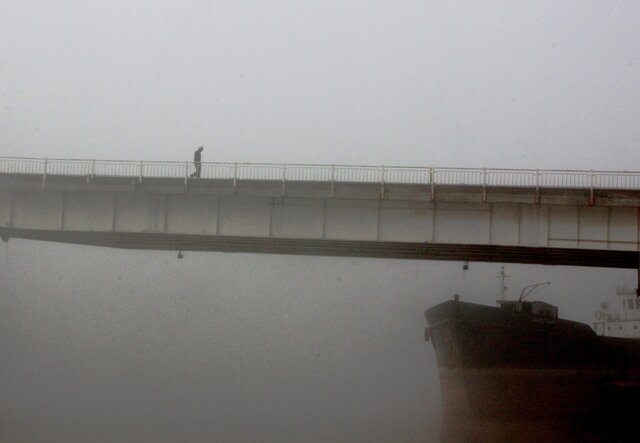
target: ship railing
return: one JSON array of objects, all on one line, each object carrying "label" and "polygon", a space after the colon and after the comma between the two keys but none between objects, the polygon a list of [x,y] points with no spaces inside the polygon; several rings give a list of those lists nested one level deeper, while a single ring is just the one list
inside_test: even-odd
[{"label": "ship railing", "polygon": [[622,310],[611,310],[605,312],[605,319],[609,321],[621,321],[640,320],[640,311],[636,311],[624,309]]},{"label": "ship railing", "polygon": [[[433,187],[451,185],[457,186],[547,188],[597,189],[640,190],[640,171],[546,170],[520,169],[428,167],[298,164],[202,162],[200,178],[227,180],[257,180],[309,182],[339,182],[417,185]],[[180,178],[189,179],[195,171],[194,162],[73,159],[22,158],[12,157],[0,157],[0,174],[25,175],[58,176],[161,178]]]}]

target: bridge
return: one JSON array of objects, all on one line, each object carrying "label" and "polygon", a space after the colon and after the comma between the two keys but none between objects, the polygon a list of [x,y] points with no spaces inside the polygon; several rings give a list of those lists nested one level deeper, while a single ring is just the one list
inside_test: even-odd
[{"label": "bridge", "polygon": [[18,238],[112,247],[144,249],[244,252],[529,263],[638,269],[640,188],[640,172],[324,165],[234,163],[202,163],[201,178],[191,178],[195,166],[188,162],[45,159],[0,157],[0,235],[3,239]]}]

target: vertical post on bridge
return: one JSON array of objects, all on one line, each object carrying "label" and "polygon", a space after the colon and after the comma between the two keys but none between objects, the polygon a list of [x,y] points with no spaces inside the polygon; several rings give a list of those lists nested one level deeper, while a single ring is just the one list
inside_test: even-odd
[{"label": "vertical post on bridge", "polygon": [[594,195],[595,174],[593,170],[592,169],[590,172],[590,191],[589,202],[589,206],[594,206],[595,202]]},{"label": "vertical post on bridge", "polygon": [[381,165],[380,172],[381,194],[380,198],[383,199],[385,198],[385,167]]},{"label": "vertical post on bridge", "polygon": [[335,164],[332,164],[331,167],[331,198],[334,198],[335,196]]},{"label": "vertical post on bridge", "polygon": [[48,162],[47,158],[44,158],[43,173],[42,185],[42,189],[44,189],[46,185],[47,171]]},{"label": "vertical post on bridge", "polygon": [[484,203],[486,203],[487,199],[487,171],[485,166],[482,171],[483,182],[482,201]]},{"label": "vertical post on bridge", "polygon": [[435,177],[434,167],[433,166],[429,168],[429,172],[430,192],[430,200],[434,202],[435,196],[435,185],[434,181]]},{"label": "vertical post on bridge", "polygon": [[234,194],[237,193],[237,171],[238,169],[237,162],[234,162],[233,177],[233,186]]},{"label": "vertical post on bridge", "polygon": [[284,199],[286,192],[286,187],[285,189],[286,183],[286,164],[283,164],[282,167],[282,196]]}]

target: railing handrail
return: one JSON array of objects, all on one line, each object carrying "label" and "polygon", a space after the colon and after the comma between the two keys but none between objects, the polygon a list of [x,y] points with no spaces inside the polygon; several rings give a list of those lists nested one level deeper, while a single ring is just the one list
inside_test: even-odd
[{"label": "railing handrail", "polygon": [[[492,186],[524,186],[593,189],[597,188],[640,189],[640,171],[614,171],[506,168],[491,168],[369,165],[277,163],[249,162],[202,162],[203,178],[271,180],[289,180],[339,182],[348,181],[374,183],[449,184]],[[0,157],[0,174],[42,174],[44,182],[47,176],[70,175],[137,177],[141,180],[145,177],[189,178],[184,175],[194,164],[190,161],[150,160],[113,160],[16,157]]]},{"label": "railing handrail", "polygon": [[[364,165],[342,164],[298,163],[241,162],[208,162],[202,161],[203,165],[237,165],[260,166],[281,167],[285,164],[287,168],[292,167],[324,167],[376,169],[384,168],[390,169],[428,170],[432,169],[439,170],[482,172],[484,169],[488,172],[525,172],[534,173],[538,172],[542,173],[549,172],[559,173],[634,174],[640,175],[640,171],[624,170],[604,170],[556,169],[502,168],[474,167],[409,166],[401,165]],[[76,162],[117,163],[123,163],[139,165],[142,161],[143,164],[167,164],[184,165],[185,162],[192,163],[192,161],[182,160],[183,161],[169,160],[143,160],[71,158],[27,157],[1,156],[0,161],[7,160],[14,160],[60,162]]]}]

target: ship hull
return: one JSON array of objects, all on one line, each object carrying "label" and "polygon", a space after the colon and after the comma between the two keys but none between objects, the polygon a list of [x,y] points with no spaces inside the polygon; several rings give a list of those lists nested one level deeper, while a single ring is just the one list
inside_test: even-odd
[{"label": "ship hull", "polygon": [[640,403],[640,341],[599,337],[586,325],[559,319],[533,319],[521,313],[451,300],[426,311],[429,336],[436,351],[442,395],[443,426],[442,441],[452,441],[619,441],[635,424],[635,409]]}]

